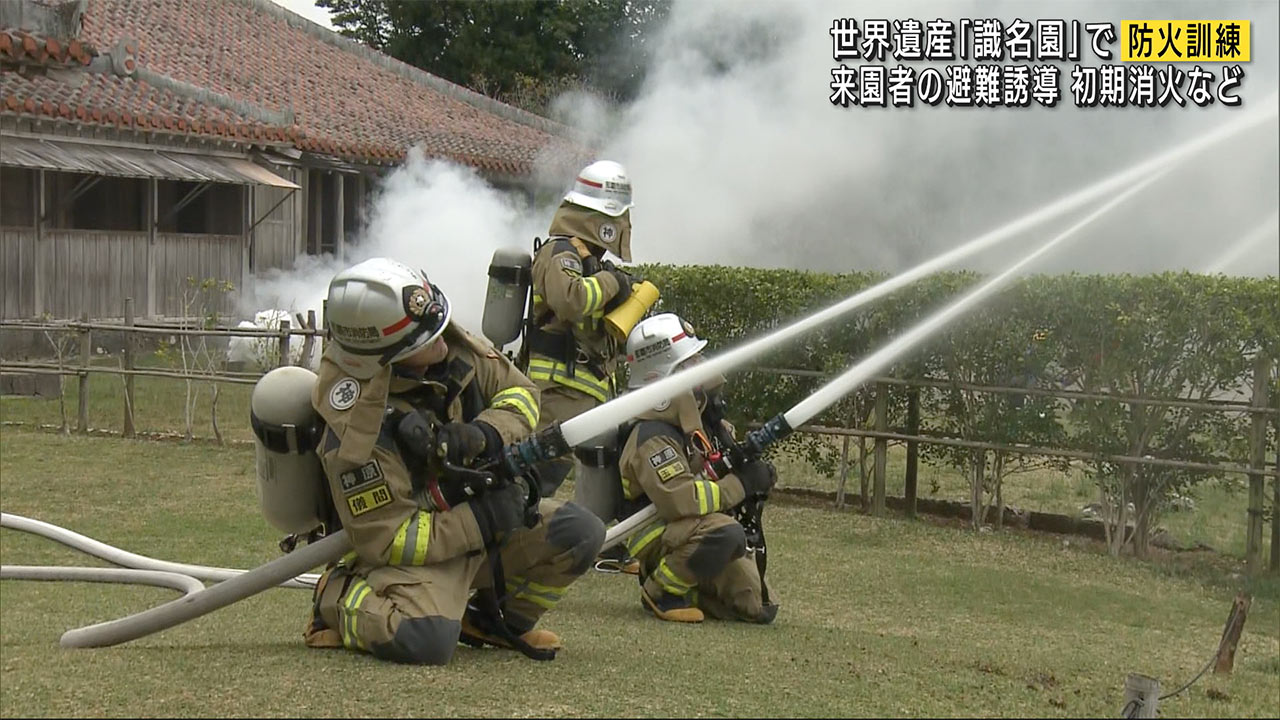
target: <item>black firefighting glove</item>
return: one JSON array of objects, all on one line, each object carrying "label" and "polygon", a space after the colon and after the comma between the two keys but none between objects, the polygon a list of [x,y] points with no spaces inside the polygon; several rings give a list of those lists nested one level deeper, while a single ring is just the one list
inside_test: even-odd
[{"label": "black firefighting glove", "polygon": [[525,502],[522,487],[514,482],[497,489],[488,491],[468,501],[474,516],[485,547],[491,547],[501,543],[515,529],[524,525],[525,513]]},{"label": "black firefighting glove", "polygon": [[434,418],[430,414],[419,411],[406,412],[400,411],[389,411],[384,420],[393,430],[393,436],[407,466],[414,470],[424,463],[429,462],[434,443],[433,430]]},{"label": "black firefighting glove", "polygon": [[502,440],[496,429],[486,423],[477,420],[469,423],[451,422],[442,427],[437,437],[437,442],[448,464],[471,467],[477,458],[488,459],[502,446]]},{"label": "black firefighting glove", "polygon": [[617,265],[610,260],[605,260],[601,263],[603,269],[615,274],[615,276],[619,281],[620,287],[623,283],[624,277],[629,285],[634,285],[643,282],[643,278],[631,272],[627,269]]},{"label": "black firefighting glove", "polygon": [[616,267],[612,267],[606,270],[615,276],[618,286],[618,291],[603,307],[603,312],[607,314],[619,306],[628,299],[631,293],[633,285],[642,281],[638,278]]},{"label": "black firefighting glove", "polygon": [[739,470],[735,474],[742,485],[747,499],[767,497],[777,480],[776,470],[772,464],[763,460],[756,460],[747,463]]}]

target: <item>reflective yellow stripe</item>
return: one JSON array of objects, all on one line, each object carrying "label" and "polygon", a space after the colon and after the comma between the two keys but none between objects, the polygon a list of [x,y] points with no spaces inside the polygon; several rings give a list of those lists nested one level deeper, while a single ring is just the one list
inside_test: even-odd
[{"label": "reflective yellow stripe", "polygon": [[[431,516],[429,512],[418,511],[401,524],[393,540],[389,561],[390,565],[410,565],[419,566],[424,565],[429,541],[431,524]],[[406,559],[405,554],[406,549],[411,549],[412,555]]]},{"label": "reflective yellow stripe", "polygon": [[346,600],[343,604],[345,611],[342,634],[344,646],[348,648],[365,648],[365,644],[360,640],[356,631],[356,614],[359,608],[368,595],[372,592],[372,588],[362,579],[356,578],[347,592]]},{"label": "reflective yellow stripe", "polygon": [[510,581],[507,585],[512,597],[525,599],[540,605],[548,609],[552,609],[563,597],[563,592],[536,592],[526,589],[522,589]]},{"label": "reflective yellow stripe", "polygon": [[537,592],[552,595],[561,596],[568,589],[565,587],[558,587],[545,585],[516,576],[516,580],[522,584]]},{"label": "reflective yellow stripe", "polygon": [[672,594],[682,596],[688,593],[694,584],[685,582],[668,567],[666,557],[660,562],[656,575],[660,575],[663,577],[656,577],[659,583],[666,590]]},{"label": "reflective yellow stripe", "polygon": [[529,363],[529,369],[527,374],[530,379],[551,381],[579,391],[603,402],[607,401],[609,386],[607,380],[596,379],[589,372],[584,369],[579,370],[573,377],[569,376],[568,367],[564,363],[542,357],[531,357]]},{"label": "reflective yellow stripe", "polygon": [[426,558],[431,530],[432,514],[429,512],[418,511],[418,528],[414,546],[414,554],[412,560],[413,566],[421,566],[426,564]]},{"label": "reflective yellow stripe", "polygon": [[403,522],[398,529],[392,543],[389,564],[394,565],[402,565],[404,547],[407,541],[407,536],[411,528],[416,532],[416,518],[417,512]]},{"label": "reflective yellow stripe", "polygon": [[514,408],[522,414],[529,423],[531,429],[537,428],[540,416],[539,407],[537,402],[529,391],[523,388],[514,387],[503,390],[495,395],[490,406],[494,408],[505,406]]},{"label": "reflective yellow stripe", "polygon": [[567,587],[554,587],[540,584],[519,576],[514,576],[507,581],[506,586],[512,597],[528,600],[546,609],[552,609],[562,599]]},{"label": "reflective yellow stripe", "polygon": [[587,294],[587,301],[583,311],[583,316],[589,316],[602,305],[602,297],[603,293],[598,280],[595,278],[583,278],[583,286]]},{"label": "reflective yellow stripe", "polygon": [[543,303],[544,300],[542,295],[537,293],[533,293],[533,303],[538,304]]},{"label": "reflective yellow stripe", "polygon": [[699,506],[699,515],[706,515],[712,512],[717,512],[720,508],[720,489],[717,483],[707,480],[700,480],[695,482],[695,493]]},{"label": "reflective yellow stripe", "polygon": [[667,523],[660,521],[653,524],[652,528],[634,536],[634,540],[627,545],[628,553],[631,557],[636,557],[651,543],[659,537],[665,530]]}]

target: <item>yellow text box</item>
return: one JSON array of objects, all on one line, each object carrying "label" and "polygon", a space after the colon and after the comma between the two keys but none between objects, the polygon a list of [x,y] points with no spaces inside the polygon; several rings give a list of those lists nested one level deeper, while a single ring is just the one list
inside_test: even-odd
[{"label": "yellow text box", "polygon": [[386,482],[346,499],[352,515],[358,516],[391,503],[392,499]]},{"label": "yellow text box", "polygon": [[1250,20],[1126,20],[1121,22],[1121,32],[1118,40],[1121,47],[1121,60],[1127,62],[1250,62]]}]

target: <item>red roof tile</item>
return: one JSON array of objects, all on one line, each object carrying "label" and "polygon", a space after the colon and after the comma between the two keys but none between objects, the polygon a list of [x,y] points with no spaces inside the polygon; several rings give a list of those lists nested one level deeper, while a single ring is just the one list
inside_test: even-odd
[{"label": "red roof tile", "polygon": [[[138,126],[292,144],[302,149],[373,162],[394,162],[403,158],[408,148],[421,143],[428,156],[446,157],[484,169],[522,175],[532,173],[535,158],[544,153],[582,158],[586,149],[569,138],[571,131],[550,121],[504,106],[368,50],[261,0],[89,0],[79,38],[56,43],[21,32],[0,30],[0,62],[57,62],[65,66],[89,65],[94,58],[122,45],[126,62],[136,58],[136,76],[125,78],[110,71],[89,73],[84,84],[55,80],[39,74],[0,73],[1,111],[22,112],[85,119],[85,108],[92,122],[136,122]],[[146,84],[148,72],[205,89],[250,106],[200,101]],[[279,122],[292,113],[293,123]]]}]

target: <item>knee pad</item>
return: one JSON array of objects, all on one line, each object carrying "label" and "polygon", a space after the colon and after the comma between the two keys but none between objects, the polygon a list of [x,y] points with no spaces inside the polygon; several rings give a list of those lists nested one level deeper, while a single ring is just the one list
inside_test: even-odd
[{"label": "knee pad", "polygon": [[444,665],[450,662],[458,641],[461,629],[460,621],[437,616],[402,619],[391,642],[373,647],[372,652],[376,657],[406,664]]},{"label": "knee pad", "polygon": [[708,580],[716,576],[733,560],[745,554],[746,542],[745,532],[739,523],[734,522],[715,528],[702,537],[688,561],[688,566],[698,580]]},{"label": "knee pad", "polygon": [[777,615],[779,606],[775,603],[764,603],[759,588],[739,588],[728,598],[726,603],[737,615],[742,621],[760,624],[771,624]]},{"label": "knee pad", "polygon": [[569,572],[578,575],[585,573],[598,553],[604,541],[605,531],[603,522],[596,516],[575,503],[569,502],[557,509],[548,520],[546,536],[548,542],[558,549],[570,551],[573,562]]}]

